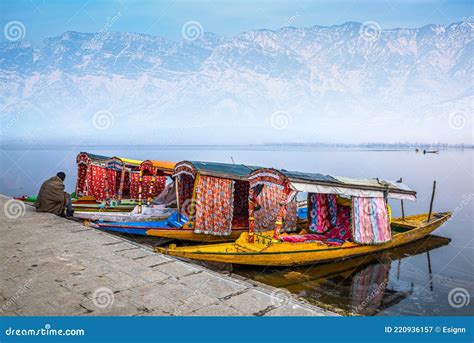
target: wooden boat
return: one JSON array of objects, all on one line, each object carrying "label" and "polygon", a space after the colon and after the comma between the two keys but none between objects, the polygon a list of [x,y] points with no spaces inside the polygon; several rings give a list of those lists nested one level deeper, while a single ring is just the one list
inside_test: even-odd
[{"label": "wooden boat", "polygon": [[[124,200],[119,204],[115,204],[113,203],[108,205],[103,202],[97,202],[94,197],[90,196],[85,196],[78,199],[72,199],[72,207],[74,211],[101,212],[129,212],[133,210],[137,204],[134,200]],[[29,196],[23,196],[14,199],[25,202],[25,204],[31,205],[33,206],[36,201],[37,197],[35,196],[27,197]]]},{"label": "wooden boat", "polygon": [[243,233],[235,243],[205,245],[201,246],[177,247],[173,244],[166,248],[162,247],[156,247],[156,251],[170,255],[197,260],[248,265],[273,266],[292,266],[336,261],[380,252],[398,247],[415,241],[427,236],[450,218],[451,213],[435,213],[428,223],[428,214],[424,214],[405,217],[405,220],[398,218],[392,220],[392,231],[393,237],[391,241],[383,244],[375,245],[363,245],[351,242],[346,242],[340,246],[328,246],[319,242],[295,243],[276,241],[272,238],[274,231],[269,231],[255,234],[255,242],[250,243],[248,233]]},{"label": "wooden boat", "polygon": [[[247,179],[248,175],[259,167],[221,163],[192,161],[183,161],[176,164],[173,171],[178,209],[177,215],[190,219],[178,225],[168,225],[161,222],[152,222],[136,225],[129,224],[123,225],[116,223],[98,223],[99,228],[117,230],[126,229],[128,233],[145,234],[150,236],[199,242],[221,242],[234,241],[244,232],[248,231],[248,195],[249,183]],[[200,186],[212,191],[210,183],[226,180],[232,185],[233,212],[230,213],[231,207],[225,208],[222,212],[227,214],[231,221],[229,230],[223,234],[206,232],[195,223],[208,214],[203,209],[207,206],[213,206],[213,196],[205,200],[196,198],[199,184],[205,178],[209,182],[209,186]]]},{"label": "wooden boat", "polygon": [[107,175],[106,168],[106,161],[110,159],[110,157],[101,155],[93,154],[85,152],[81,152],[76,156],[77,172],[77,176],[75,192],[77,197],[92,196],[97,200],[104,200],[106,191],[105,190],[106,184],[105,180]]},{"label": "wooden boat", "polygon": [[[235,243],[177,248],[175,244],[165,248],[156,248],[156,251],[180,257],[207,261],[264,266],[291,266],[327,262],[376,253],[412,242],[426,236],[449,219],[451,213],[430,214],[418,215],[390,221],[390,217],[386,198],[390,197],[403,200],[416,200],[416,192],[400,182],[394,182],[377,179],[356,179],[326,175],[262,168],[253,171],[248,177],[250,183],[249,194],[249,233],[243,233]],[[308,220],[306,230],[297,235],[282,232],[284,222],[289,214],[288,206],[295,197],[297,192],[308,192]],[[277,216],[272,217],[273,223],[268,221],[265,228],[257,227],[257,214],[269,211],[261,205],[257,209],[255,205],[264,188],[277,188],[284,191],[279,196]],[[264,206],[276,206],[272,203],[263,202]],[[338,196],[350,196],[351,200],[344,198],[339,199]]]}]

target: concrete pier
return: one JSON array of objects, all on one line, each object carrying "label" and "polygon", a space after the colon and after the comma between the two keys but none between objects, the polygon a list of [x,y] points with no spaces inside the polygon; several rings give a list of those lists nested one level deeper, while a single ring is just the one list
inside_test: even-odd
[{"label": "concrete pier", "polygon": [[30,316],[35,315],[70,316],[75,315],[150,316],[273,316],[310,316],[335,315],[333,313],[300,301],[284,290],[257,286],[245,280],[236,279],[194,264],[153,252],[150,248],[96,229],[85,227],[79,223],[49,214],[36,213],[33,207],[0,195],[0,315]]}]

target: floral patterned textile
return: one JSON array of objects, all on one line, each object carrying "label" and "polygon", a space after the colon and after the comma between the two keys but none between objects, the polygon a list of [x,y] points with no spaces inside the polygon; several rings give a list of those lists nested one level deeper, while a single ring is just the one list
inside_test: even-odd
[{"label": "floral patterned textile", "polygon": [[352,197],[352,214],[353,236],[354,242],[365,244],[374,244],[385,243],[391,239],[391,232],[386,203],[383,197],[377,198]]},{"label": "floral patterned textile", "polygon": [[105,199],[105,192],[106,172],[106,168],[101,166],[95,165],[91,165],[90,170],[91,171],[90,176],[88,180],[88,195],[94,196],[97,201],[101,201]]},{"label": "floral patterned textile", "polygon": [[185,212],[185,208],[187,204],[188,206],[191,198],[192,200],[193,195],[194,183],[194,177],[191,176],[187,174],[182,174],[176,177],[180,178],[179,179],[179,186],[178,190],[179,196],[179,206],[178,206],[181,212]]},{"label": "floral patterned textile", "polygon": [[[269,185],[265,185],[257,198],[257,203],[260,208],[255,210],[254,216],[255,220],[255,231],[261,231],[274,230],[279,208],[279,204],[284,197],[284,190],[280,187],[271,184]],[[296,231],[297,215],[297,204],[296,197],[294,197],[286,206],[286,212],[283,217],[283,225],[282,227],[283,231],[288,232]]]},{"label": "floral patterned textile", "polygon": [[86,184],[88,181],[86,180],[88,175],[88,167],[86,164],[82,163],[78,165],[78,172],[76,188],[76,195],[79,196],[86,195]]},{"label": "floral patterned textile", "polygon": [[313,193],[309,193],[308,205],[309,223],[309,230],[312,232],[323,233],[330,229],[331,225],[331,218],[329,210],[329,206],[328,197],[326,194]]},{"label": "floral patterned textile", "polygon": [[[151,196],[153,198],[157,196],[164,190],[166,183],[166,176],[156,176],[153,183],[153,176],[149,175],[142,175],[142,200],[145,201]],[[130,199],[139,199],[139,190],[140,184],[139,177],[140,179],[139,173],[131,173],[130,192]]]},{"label": "floral patterned textile", "polygon": [[233,207],[234,183],[232,180],[204,176],[200,175],[197,184],[195,192],[195,203],[196,209],[194,217],[194,232],[208,234],[223,236],[230,235],[232,229]]},{"label": "floral patterned textile", "polygon": [[341,240],[346,241],[352,241],[351,220],[351,206],[345,206],[337,204],[337,209],[336,224],[330,228],[330,230],[325,234],[327,238],[332,238]]},{"label": "floral patterned textile", "polygon": [[330,217],[331,225],[334,226],[337,224],[337,196],[334,194],[327,194],[328,208],[329,213]]},{"label": "floral patterned textile", "polygon": [[106,172],[106,195],[109,199],[118,197],[117,191],[118,192],[117,182],[119,173],[117,170],[111,169],[107,169]]},{"label": "floral patterned textile", "polygon": [[248,207],[249,187],[249,183],[246,181],[234,181],[234,216],[244,217],[248,217]]},{"label": "floral patterned textile", "polygon": [[129,173],[130,182],[130,186],[129,191],[131,200],[132,199],[138,199],[139,197],[139,189],[140,185],[139,178],[139,174],[137,173],[131,173],[130,175]]},{"label": "floral patterned textile", "polygon": [[309,227],[310,232],[323,233],[326,237],[348,241],[352,240],[351,223],[351,207],[338,204],[336,195],[332,194],[325,194],[309,193],[308,205]]}]

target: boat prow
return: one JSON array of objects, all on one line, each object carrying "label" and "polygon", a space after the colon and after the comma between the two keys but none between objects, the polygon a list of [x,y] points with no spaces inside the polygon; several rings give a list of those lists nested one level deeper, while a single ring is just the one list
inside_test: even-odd
[{"label": "boat prow", "polygon": [[162,253],[183,258],[207,261],[249,265],[272,266],[288,266],[321,263],[347,259],[392,249],[415,241],[425,237],[438,228],[452,216],[451,212],[433,214],[428,222],[428,214],[423,214],[405,217],[405,219],[397,218],[393,219],[391,224],[392,232],[392,239],[386,243],[375,245],[363,245],[350,242],[345,242],[338,246],[327,245],[322,242],[314,241],[299,243],[276,241],[272,239],[273,231],[269,231],[256,234],[255,243],[248,243],[248,233],[243,233],[236,242],[232,243],[215,244],[184,247],[177,247],[173,244],[166,248],[157,246],[155,250]]}]

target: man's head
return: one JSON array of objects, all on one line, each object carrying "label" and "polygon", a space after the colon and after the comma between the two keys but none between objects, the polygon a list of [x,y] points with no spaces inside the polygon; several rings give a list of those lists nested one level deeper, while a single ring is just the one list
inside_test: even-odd
[{"label": "man's head", "polygon": [[63,181],[65,180],[66,174],[63,172],[58,172],[56,175]]}]

